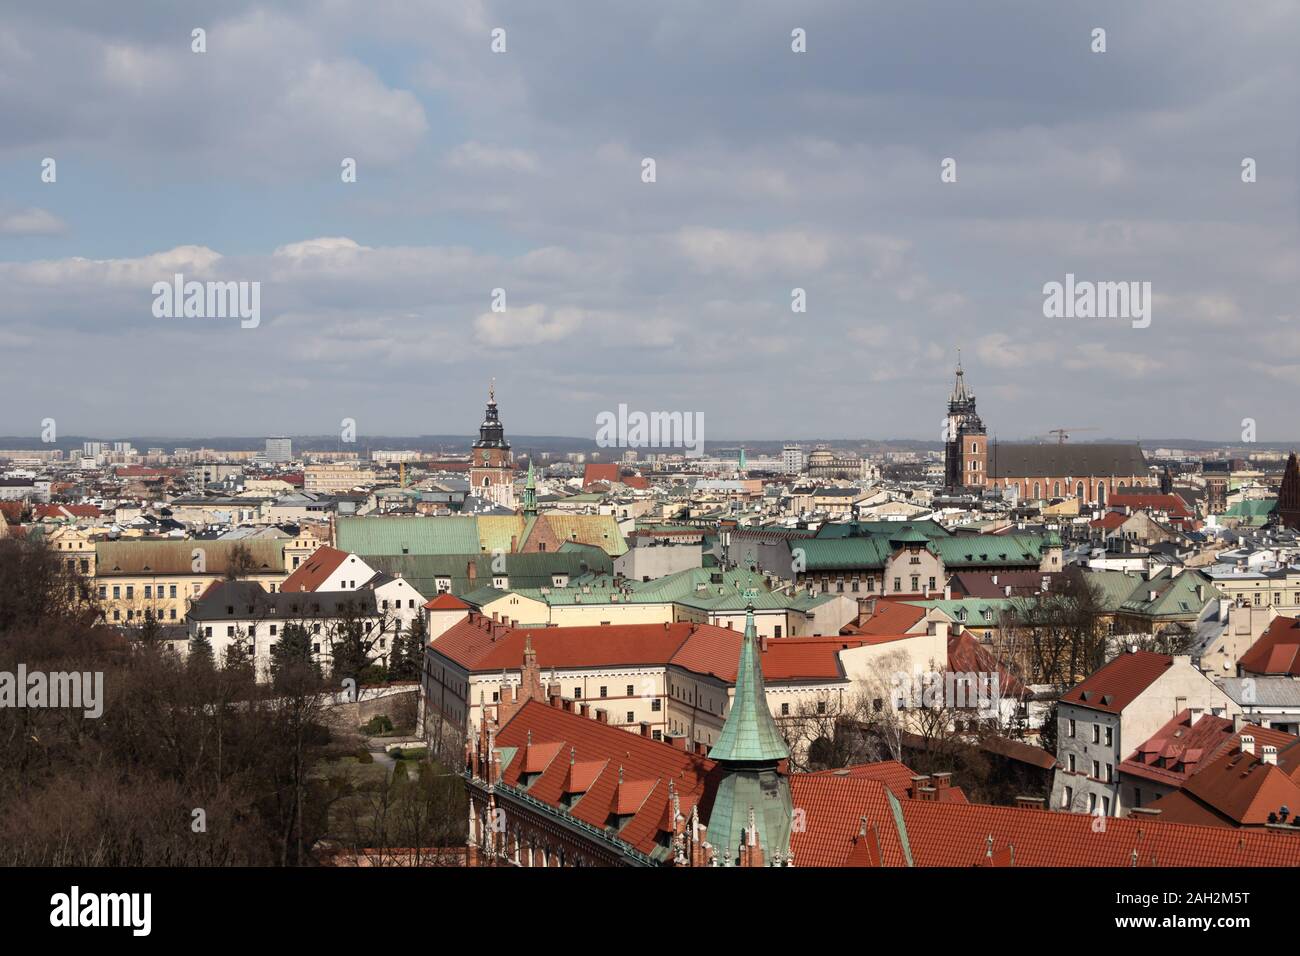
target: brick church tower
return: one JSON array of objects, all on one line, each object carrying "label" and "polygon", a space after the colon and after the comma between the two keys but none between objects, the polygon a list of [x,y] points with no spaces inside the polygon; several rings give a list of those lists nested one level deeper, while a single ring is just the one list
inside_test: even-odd
[{"label": "brick church tower", "polygon": [[470,494],[489,500],[500,506],[513,509],[515,505],[513,485],[513,470],[511,446],[505,438],[503,426],[499,419],[493,384],[490,388],[485,418],[480,427],[480,438],[473,444],[470,475]]},{"label": "brick church tower", "polygon": [[1283,527],[1294,529],[1300,527],[1300,464],[1298,464],[1296,452],[1292,452],[1288,460],[1279,492],[1277,511],[1278,519]]},{"label": "brick church tower", "polygon": [[951,493],[965,489],[982,490],[987,483],[988,469],[988,452],[986,431],[978,414],[974,394],[967,390],[959,353],[953,391],[949,399],[945,433],[945,485]]}]

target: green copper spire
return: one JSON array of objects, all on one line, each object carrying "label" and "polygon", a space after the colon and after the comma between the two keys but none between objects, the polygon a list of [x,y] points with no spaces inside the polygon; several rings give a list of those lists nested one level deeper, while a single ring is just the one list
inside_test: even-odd
[{"label": "green copper spire", "polygon": [[708,822],[707,839],[720,860],[739,861],[741,845],[761,850],[764,866],[789,861],[793,808],[788,777],[779,771],[779,762],[790,755],[766,702],[752,603],[747,612],[733,703],[718,741],[708,755],[719,763],[723,773],[718,783]]},{"label": "green copper spire", "polygon": [[537,514],[536,493],[536,485],[532,459],[530,454],[524,497],[523,512],[526,516],[533,516]]},{"label": "green copper spire", "polygon": [[709,758],[721,761],[773,762],[788,758],[789,752],[772,716],[766,699],[752,603],[748,607],[732,706],[718,740],[710,750]]},{"label": "green copper spire", "polygon": [[747,460],[744,447],[742,446],[740,450],[738,465],[738,470],[743,473],[747,470]]}]

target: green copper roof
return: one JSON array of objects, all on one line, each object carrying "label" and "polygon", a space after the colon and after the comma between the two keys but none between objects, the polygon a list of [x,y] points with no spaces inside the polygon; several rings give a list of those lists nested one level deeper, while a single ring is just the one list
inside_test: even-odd
[{"label": "green copper roof", "polygon": [[720,736],[710,751],[710,759],[721,761],[763,762],[772,763],[788,758],[789,751],[778,730],[767,703],[761,666],[756,645],[756,630],[751,606],[747,615],[732,705]]}]

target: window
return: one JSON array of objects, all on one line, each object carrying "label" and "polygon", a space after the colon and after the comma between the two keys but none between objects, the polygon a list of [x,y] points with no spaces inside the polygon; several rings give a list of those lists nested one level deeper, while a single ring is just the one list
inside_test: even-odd
[{"label": "window", "polygon": [[1113,746],[1113,727],[1107,726],[1105,729],[1105,744],[1108,746]]},{"label": "window", "polygon": [[1110,816],[1110,798],[1107,796],[1102,796],[1102,811],[1103,815]]},{"label": "window", "polygon": [[107,598],[107,586],[99,586],[99,598],[102,600]]},{"label": "window", "polygon": [[1091,763],[1091,776],[1095,779],[1101,779],[1100,765],[1099,761],[1093,760]]},{"label": "window", "polygon": [[134,596],[134,587],[131,585],[126,585],[126,598],[131,600]]},{"label": "window", "polygon": [[826,713],[826,708],[827,706],[825,701],[817,701],[817,713],[820,715]]},{"label": "window", "polygon": [[144,587],[144,598],[148,599],[152,598],[152,588],[149,584]]},{"label": "window", "polygon": [[120,586],[115,585],[113,588],[113,598],[116,600],[120,598]]},{"label": "window", "polygon": [[1114,783],[1113,774],[1113,765],[1109,763],[1105,765],[1105,781],[1108,783]]},{"label": "window", "polygon": [[936,578],[932,575],[928,580],[928,586],[931,591],[937,590],[936,583]]},{"label": "window", "polygon": [[1068,787],[1063,788],[1062,799],[1062,806],[1068,809],[1071,805],[1073,801],[1073,788],[1066,786]]},{"label": "window", "polygon": [[656,729],[652,731],[652,739],[658,741],[662,740],[662,732]]},{"label": "window", "polygon": [[627,711],[626,714],[626,722],[630,724],[635,721],[635,716],[633,711]]},{"label": "window", "polygon": [[227,637],[234,637],[235,629],[234,625],[227,625]]},{"label": "window", "polygon": [[893,581],[893,588],[895,592],[901,592],[901,577],[895,577]]},{"label": "window", "polygon": [[572,696],[574,700],[579,700],[582,696],[582,689],[579,687],[575,687]]},{"label": "window", "polygon": [[177,586],[173,584],[169,586],[169,598],[177,598]]},{"label": "window", "polygon": [[634,685],[628,684],[630,685],[626,685],[626,696],[631,697],[635,695],[635,690]]},{"label": "window", "polygon": [[602,685],[599,690],[599,697],[603,698],[607,697],[607,686]]},{"label": "window", "polygon": [[1097,806],[1097,794],[1093,793],[1089,793],[1088,798],[1088,813],[1095,813]]},{"label": "window", "polygon": [[1098,724],[1092,724],[1092,743],[1096,744],[1101,742],[1101,726]]},{"label": "window", "polygon": [[781,705],[781,716],[788,716],[790,712],[788,702],[783,702]]},{"label": "window", "polygon": [[1072,753],[1067,756],[1067,763],[1069,772],[1076,772],[1076,755]]},{"label": "window", "polygon": [[774,625],[774,638],[782,638],[782,625]]},{"label": "window", "polygon": [[920,576],[914,574],[910,576],[910,586],[912,594],[920,590],[919,584]]},{"label": "window", "polygon": [[660,712],[662,709],[662,701],[657,698],[651,701],[651,710],[654,712]]}]

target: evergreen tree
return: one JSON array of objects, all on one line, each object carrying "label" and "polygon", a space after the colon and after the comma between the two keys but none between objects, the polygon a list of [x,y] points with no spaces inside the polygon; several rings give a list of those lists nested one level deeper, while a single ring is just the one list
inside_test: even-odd
[{"label": "evergreen tree", "polygon": [[279,638],[270,650],[272,679],[278,682],[283,675],[296,668],[315,669],[315,664],[312,658],[311,636],[303,625],[295,623],[284,625]]},{"label": "evergreen tree", "polygon": [[188,659],[188,665],[193,668],[201,670],[213,670],[215,659],[212,646],[204,631],[200,629],[196,635],[190,639]]}]

